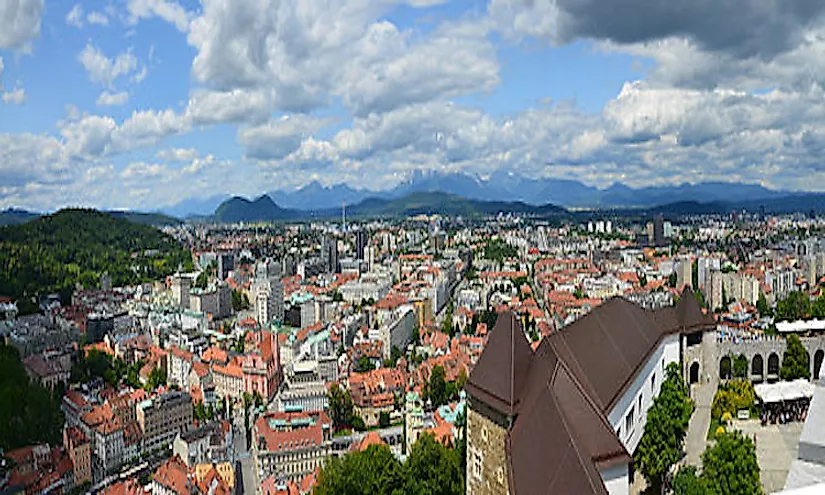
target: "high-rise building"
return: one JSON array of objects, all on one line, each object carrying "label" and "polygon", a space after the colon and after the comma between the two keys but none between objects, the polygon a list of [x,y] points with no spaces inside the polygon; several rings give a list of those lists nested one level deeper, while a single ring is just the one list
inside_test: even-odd
[{"label": "high-rise building", "polygon": [[172,280],[172,292],[175,303],[181,308],[190,309],[190,300],[189,298],[192,282],[190,278],[179,275],[175,275]]},{"label": "high-rise building", "polygon": [[327,237],[322,244],[322,255],[326,261],[327,270],[332,273],[340,273],[338,261],[338,253],[337,240],[334,238]]},{"label": "high-rise building", "polygon": [[721,260],[718,258],[713,258],[701,257],[697,259],[697,268],[698,272],[697,276],[698,288],[704,290],[709,284],[710,273],[715,270],[721,270]]},{"label": "high-rise building", "polygon": [[257,280],[254,287],[256,318],[261,326],[267,325],[273,321],[283,321],[284,315],[284,300],[283,296],[284,290],[281,280],[277,278],[268,278],[261,280]]},{"label": "high-rise building", "polygon": [[665,245],[664,220],[662,215],[655,215],[653,221],[653,246],[660,247]]},{"label": "high-rise building", "polygon": [[676,267],[677,281],[677,288],[681,290],[687,285],[693,288],[692,277],[692,263],[689,256],[682,256],[677,261]]},{"label": "high-rise building", "polygon": [[218,298],[218,308],[217,317],[222,318],[229,317],[232,313],[232,291],[228,284],[222,282],[217,286]]},{"label": "high-rise building", "polygon": [[359,260],[365,260],[365,248],[367,244],[367,233],[363,230],[358,230],[356,233],[355,243],[356,253],[356,258]]},{"label": "high-rise building", "polygon": [[226,280],[228,276],[230,271],[234,270],[234,257],[232,253],[222,253],[218,256],[217,263],[218,279],[222,281]]}]

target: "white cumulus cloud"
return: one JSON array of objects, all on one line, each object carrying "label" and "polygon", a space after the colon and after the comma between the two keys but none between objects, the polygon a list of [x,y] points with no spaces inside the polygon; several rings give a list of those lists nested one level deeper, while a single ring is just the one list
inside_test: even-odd
[{"label": "white cumulus cloud", "polygon": [[119,106],[123,105],[129,100],[129,95],[126,91],[113,93],[105,90],[98,96],[96,103],[99,106]]}]

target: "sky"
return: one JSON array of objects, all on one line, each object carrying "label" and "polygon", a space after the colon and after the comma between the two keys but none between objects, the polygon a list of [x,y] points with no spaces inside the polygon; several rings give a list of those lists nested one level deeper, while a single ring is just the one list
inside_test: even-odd
[{"label": "sky", "polygon": [[725,181],[756,183],[772,189],[825,191],[825,3],[820,0],[477,0],[447,2],[438,0],[158,0],[88,1],[0,0],[0,206],[46,211],[68,206],[156,210],[190,199],[229,194],[252,196],[275,190],[291,190],[316,180],[326,185],[345,183],[357,188],[388,189],[419,171],[462,172],[484,178],[501,169],[533,178],[566,178],[603,188],[618,182],[633,186]]}]

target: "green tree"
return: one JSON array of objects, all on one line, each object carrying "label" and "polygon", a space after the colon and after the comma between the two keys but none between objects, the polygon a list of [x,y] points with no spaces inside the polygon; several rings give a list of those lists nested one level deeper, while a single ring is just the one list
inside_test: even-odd
[{"label": "green tree", "polygon": [[706,303],[705,296],[702,290],[700,289],[696,289],[694,293],[694,295],[700,307],[701,308],[702,308],[706,307]]},{"label": "green tree", "polygon": [[66,209],[22,224],[0,228],[0,293],[19,299],[21,309],[31,309],[31,297],[39,294],[58,293],[64,303],[68,303],[77,282],[86,287],[97,287],[102,273],[109,272],[114,286],[133,285],[158,279],[174,273],[180,266],[186,268],[192,265],[191,254],[180,246],[178,242],[154,228],[137,222],[159,217],[141,217],[128,214],[111,214],[85,209]]},{"label": "green tree", "polygon": [[811,305],[809,297],[804,293],[800,291],[792,291],[786,298],[779,301],[776,306],[775,317],[777,321],[781,321],[786,320],[793,321],[807,318],[811,312]]},{"label": "green tree", "polygon": [[702,477],[707,484],[708,492],[713,493],[731,495],[749,495],[762,493],[759,469],[757,461],[755,447],[751,439],[737,430],[726,432],[717,436],[716,444],[704,452],[702,456],[703,469]]},{"label": "green tree", "polygon": [[232,292],[232,306],[234,311],[239,311],[249,309],[250,305],[250,302],[246,294],[240,291],[233,289]]},{"label": "green tree", "polygon": [[780,378],[784,380],[792,380],[800,378],[810,379],[810,356],[797,335],[791,334],[786,338],[787,347],[784,353],[780,370],[779,369]]},{"label": "green tree", "polygon": [[680,458],[682,446],[694,405],[690,398],[678,364],[672,362],[666,369],[666,375],[659,392],[648,412],[643,434],[634,457],[634,462],[647,481],[649,486],[656,490],[661,487],[665,476],[669,470]]},{"label": "green tree", "polygon": [[441,331],[444,333],[453,336],[455,332],[455,329],[453,325],[453,306],[452,301],[450,301],[447,308],[445,317],[443,321],[442,320]]},{"label": "green tree", "polygon": [[818,297],[813,303],[811,307],[811,317],[819,319],[825,318],[825,294]]},{"label": "green tree", "polygon": [[669,275],[667,282],[667,286],[671,288],[675,288],[677,283],[677,274],[674,272]]},{"label": "green tree", "polygon": [[329,388],[328,393],[328,406],[330,414],[330,418],[333,422],[334,428],[339,429],[346,427],[353,426],[354,410],[353,403],[351,397],[350,392],[342,387],[337,383],[332,383]]},{"label": "green tree", "polygon": [[674,495],[705,495],[709,493],[707,484],[703,478],[698,475],[695,467],[687,465],[678,470],[674,478],[672,484],[672,488]]},{"label": "green tree", "polygon": [[151,391],[156,389],[162,385],[166,385],[167,381],[167,376],[166,371],[156,365],[150,372],[147,382],[146,386],[146,390]]},{"label": "green tree", "polygon": [[372,370],[374,368],[369,357],[365,355],[361,355],[354,365],[354,371],[359,372],[366,372]]},{"label": "green tree", "polygon": [[461,468],[461,460],[457,451],[445,447],[428,434],[422,434],[413,446],[405,466],[406,482],[403,492],[409,494],[426,494],[441,495],[464,494],[463,472]]},{"label": "green tree", "polygon": [[199,273],[193,285],[195,288],[206,289],[209,281],[209,270],[204,270]]},{"label": "green tree", "polygon": [[447,389],[447,383],[445,379],[446,374],[444,368],[439,365],[435,365],[432,370],[429,378],[428,387],[429,397],[434,408],[441,406],[449,401],[449,397]]},{"label": "green tree", "polygon": [[317,495],[326,495],[349,494],[355,495],[364,494],[390,495],[403,493],[405,482],[404,468],[385,445],[374,445],[361,452],[355,452],[347,454],[342,457],[330,457],[325,464],[320,473],[313,493]]},{"label": "green tree", "polygon": [[390,417],[389,413],[385,411],[381,411],[379,415],[379,425],[381,428],[385,428],[390,426]]},{"label": "green tree", "polygon": [[755,393],[752,383],[746,379],[740,379],[736,380],[732,380],[720,385],[714,396],[711,408],[711,417],[718,421],[726,412],[735,417],[739,410],[749,410],[753,408],[755,401]]},{"label": "green tree", "polygon": [[21,361],[18,351],[13,347],[0,343],[0,449],[10,450],[36,443],[45,442],[55,445],[60,445],[64,418],[60,408],[62,397],[58,390],[52,391],[30,380]]},{"label": "green tree", "polygon": [[772,311],[767,302],[767,300],[764,294],[760,292],[760,294],[756,304],[756,308],[758,312],[761,317],[767,317],[772,316]]},{"label": "green tree", "polygon": [[497,312],[493,310],[485,310],[482,314],[481,319],[480,317],[481,322],[486,324],[489,332],[493,329],[498,318]]},{"label": "green tree", "polygon": [[193,415],[195,419],[199,421],[203,421],[207,419],[207,411],[202,401],[197,401],[193,408]]},{"label": "green tree", "polygon": [[740,354],[733,359],[733,377],[743,379],[747,378],[748,366],[748,362],[747,357],[742,354]]}]

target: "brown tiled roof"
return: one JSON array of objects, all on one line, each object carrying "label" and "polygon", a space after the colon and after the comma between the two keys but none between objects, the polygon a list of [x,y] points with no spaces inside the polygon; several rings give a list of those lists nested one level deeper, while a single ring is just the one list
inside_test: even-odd
[{"label": "brown tiled roof", "polygon": [[532,356],[532,350],[514,313],[507,312],[500,315],[491,333],[486,347],[469,378],[466,387],[468,393],[480,399],[503,414],[512,415],[517,408],[521,390],[526,380]]}]

